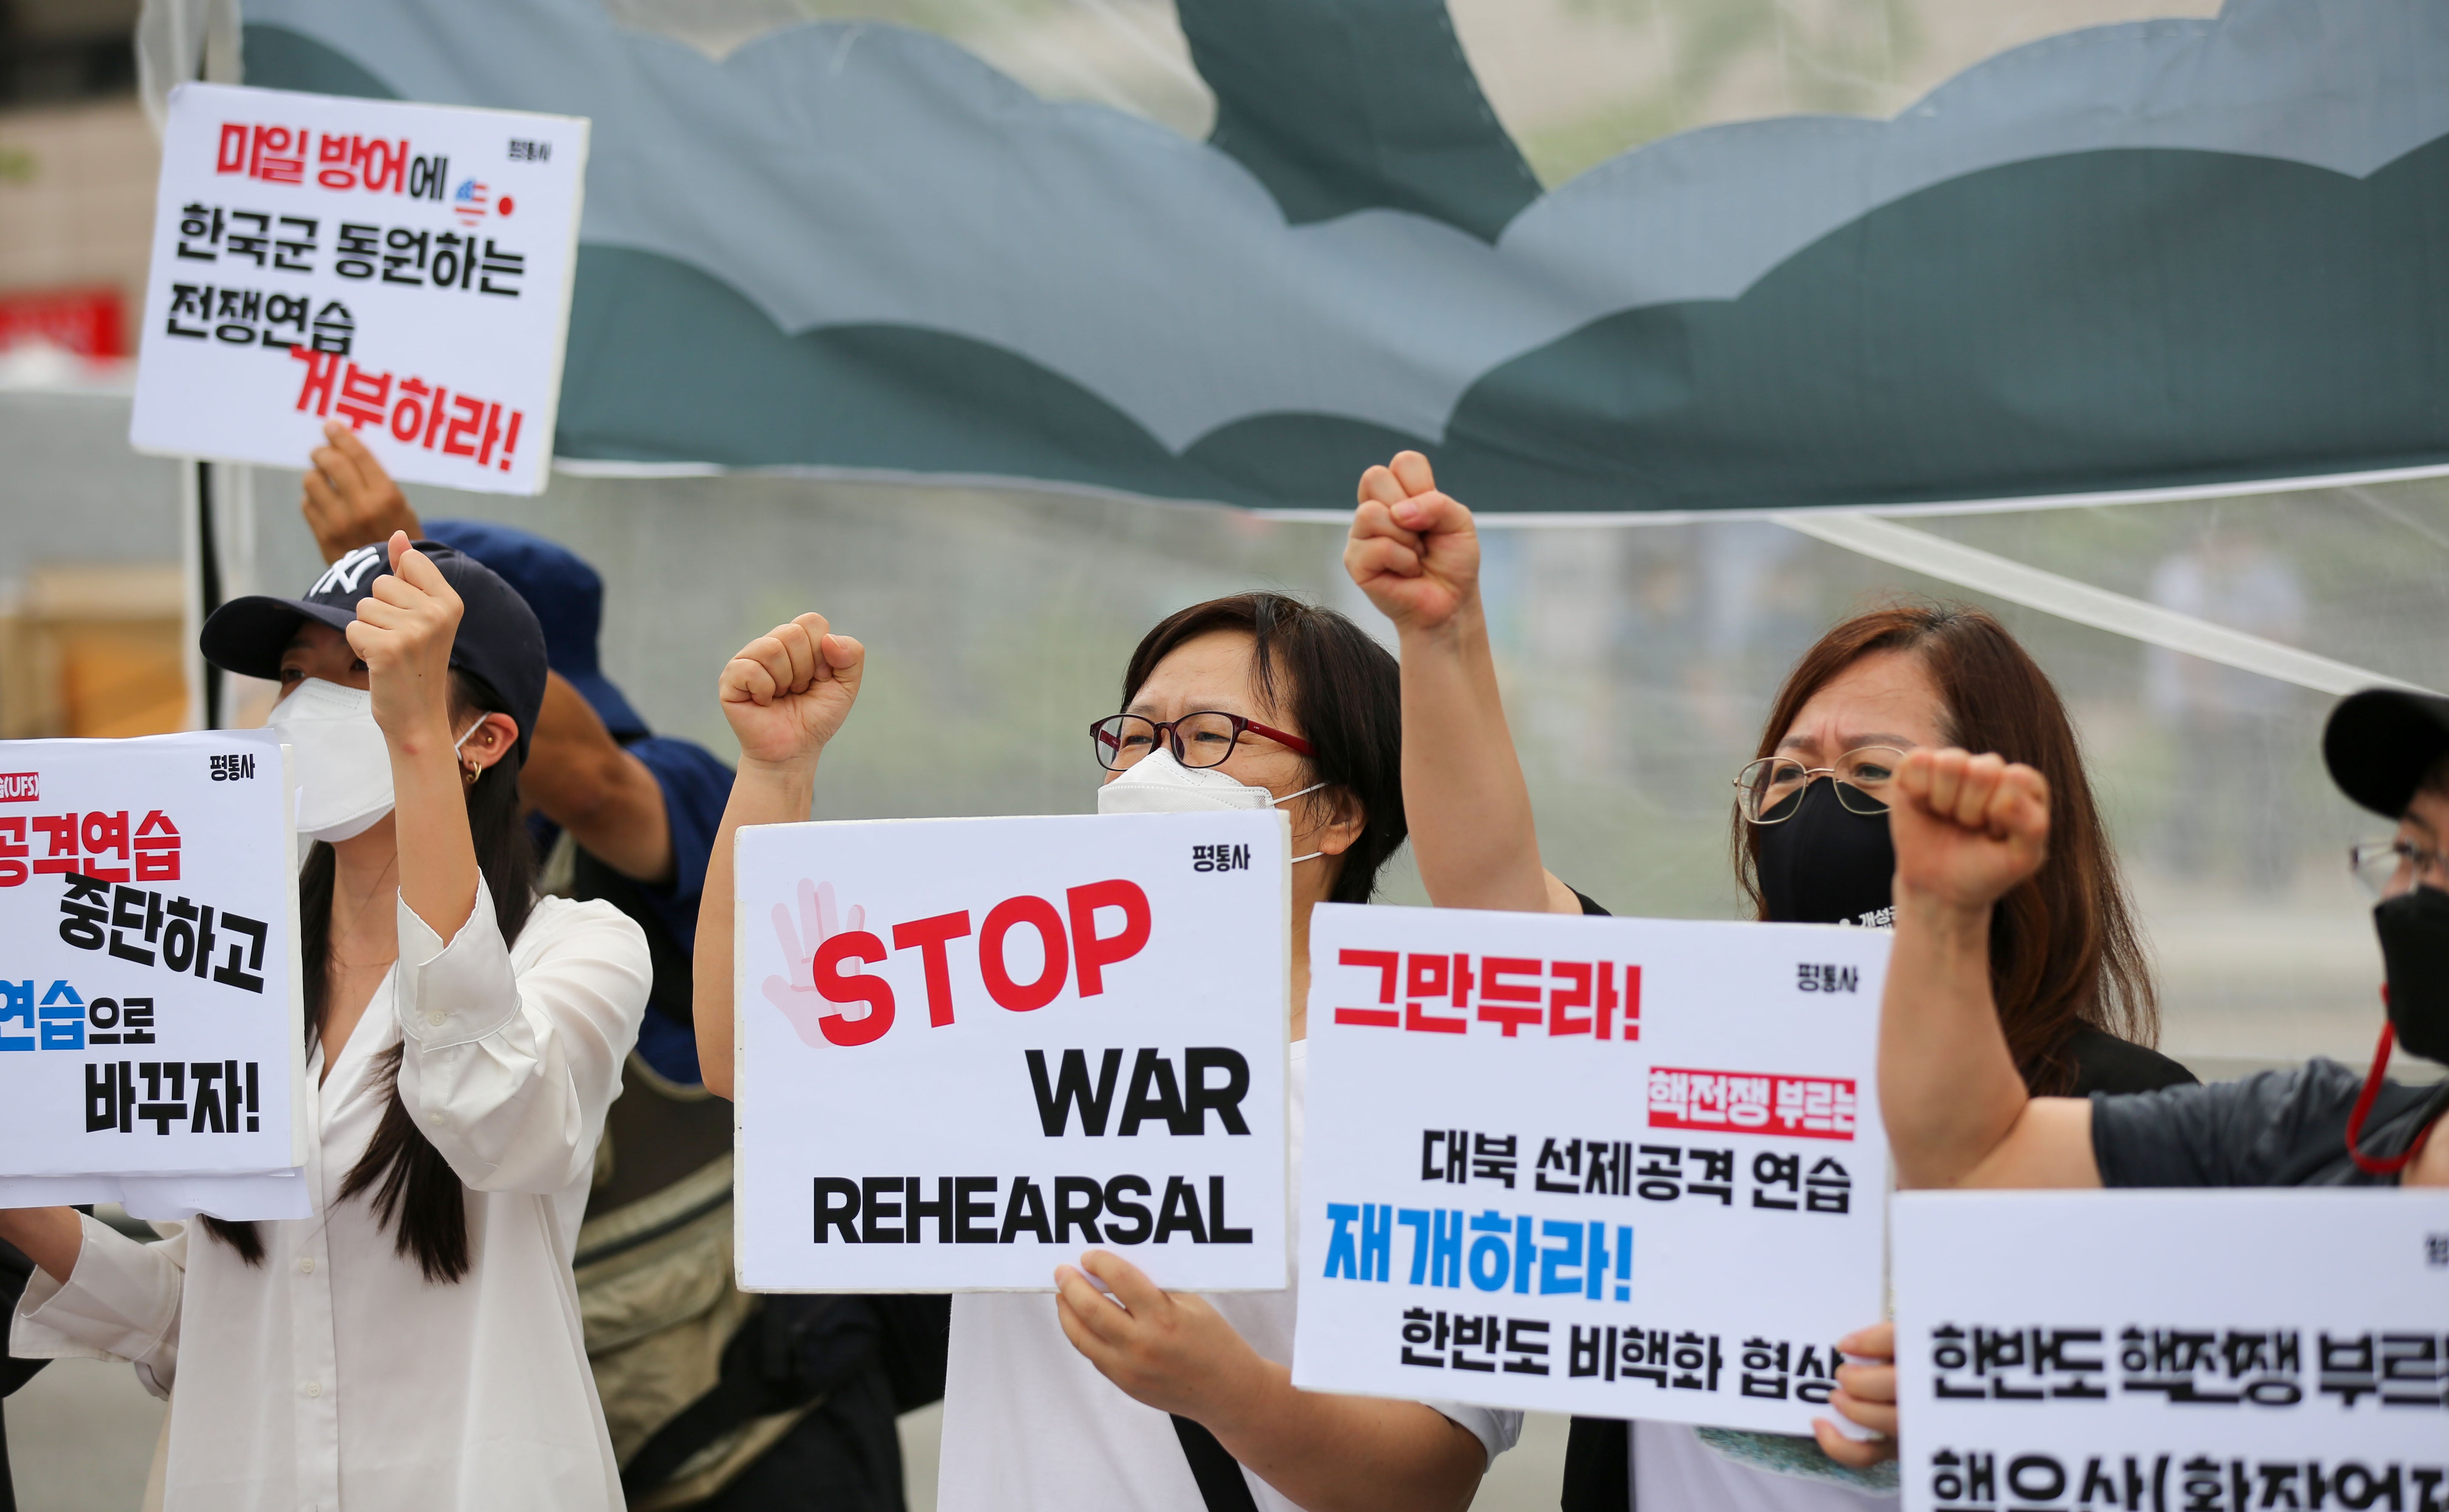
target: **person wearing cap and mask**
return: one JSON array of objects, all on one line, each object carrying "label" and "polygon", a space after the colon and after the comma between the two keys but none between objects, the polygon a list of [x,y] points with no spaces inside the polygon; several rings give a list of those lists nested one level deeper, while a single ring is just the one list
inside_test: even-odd
[{"label": "person wearing cap and mask", "polygon": [[[1999,986],[1995,1010],[2018,1076],[2036,1092],[2135,1091],[2193,1081],[2185,1067],[2147,1047],[2156,1029],[2154,987],[2063,704],[2044,673],[1993,617],[1972,608],[1904,602],[1844,620],[1803,654],[1775,697],[1753,759],[1734,774],[1733,843],[1738,883],[1762,920],[1882,927],[1893,921],[1895,859],[1887,810],[1896,770],[1911,751],[1966,743],[2013,752],[2047,772],[2062,794],[2061,831],[2050,860],[2005,899],[1984,957]],[[1429,462],[1411,451],[1364,472],[1344,557],[1348,573],[1399,631],[1406,798],[1421,881],[1437,906],[1582,913],[1605,911],[1543,869],[1528,793],[1504,718],[1478,592],[1478,545],[1471,511],[1437,489]],[[1871,1512],[1896,1504],[1893,1478],[1859,1474],[1894,1454],[1893,1330],[1882,1323],[1840,1342],[1859,1362],[1839,1370],[1836,1412],[1882,1437],[1859,1441],[1825,1422],[1810,1441],[1576,1418],[1570,1443],[1563,1503],[1568,1512],[1625,1512],[1631,1505],[1795,1512]]]},{"label": "person wearing cap and mask", "polygon": [[421,521],[404,493],[351,428],[334,422],[303,480],[301,512],[327,562],[395,529],[449,545],[491,567],[523,597],[542,623],[549,671],[533,745],[519,780],[542,858],[542,892],[609,902],[642,928],[654,967],[647,1012],[608,1120],[575,1259],[597,1385],[630,1499],[665,1507],[755,1508],[760,1512],[898,1512],[904,1499],[896,1415],[941,1396],[945,1308],[940,1298],[754,1297],[736,1290],[731,1265],[731,1113],[701,1084],[691,1010],[691,954],[707,859],[734,775],[711,752],[692,741],[654,734],[601,668],[602,577],[561,544],[506,525],[468,520]]},{"label": "person wearing cap and mask", "polygon": [[398,530],[413,540],[435,540],[483,563],[511,584],[534,611],[544,633],[548,671],[544,699],[520,780],[521,795],[534,810],[547,891],[609,901],[641,924],[655,953],[658,978],[637,1053],[666,1086],[694,1087],[699,1081],[689,1013],[688,961],[706,854],[732,778],[728,767],[696,742],[655,735],[601,668],[598,647],[603,613],[603,579],[573,551],[530,532],[485,521],[421,520],[406,496],[351,427],[333,421],[302,481],[301,512],[327,564]]},{"label": "person wearing cap and mask", "polygon": [[200,639],[210,664],[283,686],[269,723],[293,749],[299,831],[313,841],[299,879],[300,951],[307,1041],[304,1115],[311,1218],[254,1223],[201,1218],[160,1243],[140,1244],[65,1207],[0,1213],[0,1234],[40,1267],[16,1310],[10,1346],[18,1354],[128,1359],[150,1389],[172,1399],[163,1475],[168,1512],[320,1505],[360,1511],[620,1507],[619,1474],[589,1375],[569,1265],[602,1128],[646,1005],[650,963],[640,928],[612,907],[533,895],[533,849],[520,817],[516,782],[545,693],[545,647],[534,614],[501,579],[469,558],[398,535],[336,562],[301,598],[241,597],[214,611]]},{"label": "person wearing cap and mask", "polygon": [[[1297,1290],[1207,1297],[1162,1291],[1121,1256],[1094,1250],[1054,1273],[1057,1295],[969,1292],[955,1297],[937,1504],[941,1512],[1140,1512],[1153,1508],[1248,1512],[1333,1507],[1359,1512],[1458,1512],[1471,1502],[1488,1463],[1519,1434],[1519,1413],[1305,1392],[1289,1380]],[[1193,605],[1158,623],[1139,643],[1122,678],[1122,711],[1093,722],[1087,744],[1100,813],[1286,808],[1292,841],[1290,1108],[1293,1161],[1300,1161],[1310,910],[1320,902],[1369,902],[1380,868],[1405,838],[1396,670],[1391,658],[1345,617],[1275,594],[1254,592]],[[809,613],[749,643],[723,671],[718,694],[743,753],[709,873],[697,962],[697,1022],[708,1085],[727,1096],[733,1044],[731,846],[739,826],[806,819],[820,754],[847,718],[864,673],[864,648]]]},{"label": "person wearing cap and mask", "polygon": [[2332,779],[2356,803],[2398,823],[2394,836],[2352,848],[2350,863],[2379,900],[2373,914],[2385,969],[2385,1024],[2368,1074],[2325,1059],[2233,1081],[2090,1099],[2034,1097],[2012,1073],[1977,947],[2001,899],[2045,864],[2062,805],[2048,779],[2029,767],[1956,749],[1914,753],[1897,778],[1898,923],[1883,1004],[1880,1070],[1881,1103],[1900,1186],[1915,1188],[2259,1187],[2352,1185],[2449,1187],[2449,1139],[2433,1138],[2449,1107],[2449,1082],[2410,1087],[2384,1079],[2393,1049],[2449,1063],[2449,698],[2397,689],[2353,694],[2331,714],[2323,743]]}]

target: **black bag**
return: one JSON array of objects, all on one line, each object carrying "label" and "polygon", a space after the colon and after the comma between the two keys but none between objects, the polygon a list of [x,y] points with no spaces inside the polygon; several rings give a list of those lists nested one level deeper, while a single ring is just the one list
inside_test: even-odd
[{"label": "black bag", "polygon": [[936,1295],[845,1296],[770,1294],[724,1349],[718,1384],[655,1432],[623,1469],[624,1493],[634,1502],[669,1480],[693,1455],[743,1423],[820,1401],[868,1370],[879,1371],[890,1386],[893,1416],[941,1399],[946,1373],[950,1298]]},{"label": "black bag", "polygon": [[1205,1426],[1177,1414],[1170,1418],[1208,1512],[1257,1512],[1256,1502],[1239,1464]]}]

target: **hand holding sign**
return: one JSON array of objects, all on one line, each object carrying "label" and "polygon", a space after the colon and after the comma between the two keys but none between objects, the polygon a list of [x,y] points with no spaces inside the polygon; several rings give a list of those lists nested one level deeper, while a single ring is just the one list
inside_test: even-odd
[{"label": "hand holding sign", "polygon": [[1881,1436],[1868,1441],[1855,1438],[1831,1420],[1815,1419],[1812,1429],[1821,1447],[1833,1461],[1852,1468],[1865,1469],[1896,1456],[1898,1425],[1894,1323],[1882,1322],[1841,1338],[1838,1348],[1850,1361],[1837,1369],[1837,1388],[1828,1403],[1852,1423]]},{"label": "hand holding sign", "polygon": [[1196,1294],[1162,1290],[1138,1267],[1106,1250],[1090,1250],[1082,1256],[1081,1269],[1060,1266],[1055,1270],[1057,1320],[1073,1347],[1120,1389],[1143,1405],[1205,1421],[1221,1402],[1250,1388],[1250,1367],[1264,1367],[1261,1357],[1210,1303]]},{"label": "hand holding sign", "polygon": [[1438,630],[1475,597],[1479,550],[1471,510],[1437,490],[1430,463],[1417,452],[1404,451],[1388,467],[1372,467],[1361,476],[1359,504],[1342,560],[1350,575],[1374,604],[1402,630]]},{"label": "hand holding sign", "polygon": [[863,646],[855,639],[830,634],[825,617],[810,611],[749,642],[726,665],[718,683],[721,706],[742,748],[743,764],[812,767],[822,747],[838,733],[856,699],[863,671]]},{"label": "hand holding sign", "polygon": [[2048,783],[2034,769],[1993,755],[1971,756],[1960,749],[1911,751],[1899,768],[1890,822],[1898,859],[1899,903],[1916,896],[1960,909],[1983,909],[2034,873],[2046,858],[2050,822]]},{"label": "hand holding sign", "polygon": [[351,428],[337,421],[326,421],[323,430],[327,445],[314,450],[302,480],[301,512],[326,563],[334,563],[353,549],[386,539],[395,531],[415,539],[422,538],[421,523],[397,484]]}]

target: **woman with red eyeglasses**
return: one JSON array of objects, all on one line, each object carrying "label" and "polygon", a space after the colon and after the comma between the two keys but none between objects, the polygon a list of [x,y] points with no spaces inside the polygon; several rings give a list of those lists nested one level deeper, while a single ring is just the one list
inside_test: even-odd
[{"label": "woman with red eyeglasses", "polygon": [[[1097,1250],[1056,1271],[1057,1295],[966,1292],[954,1297],[938,1497],[940,1512],[1458,1512],[1472,1502],[1487,1465],[1520,1431],[1516,1412],[1303,1392],[1289,1380],[1297,1291],[1207,1296],[1163,1292],[1120,1255]],[[1398,674],[1393,658],[1342,615],[1261,592],[1210,601],[1172,615],[1146,635],[1124,671],[1121,712],[1094,721],[1088,734],[1100,813],[1195,812],[1284,806],[1292,822],[1290,1140],[1297,1163],[1302,1134],[1310,910],[1320,902],[1369,902],[1381,866],[1404,841]],[[743,755],[709,866],[700,922],[694,1010],[708,1089],[731,1095],[733,841],[740,825],[805,820],[820,754],[847,718],[863,672],[863,649],[810,613],[750,643],[723,671],[720,696]]]}]

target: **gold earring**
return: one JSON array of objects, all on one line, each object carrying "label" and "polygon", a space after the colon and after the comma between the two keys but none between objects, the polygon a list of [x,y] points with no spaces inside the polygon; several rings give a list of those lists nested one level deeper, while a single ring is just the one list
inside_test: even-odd
[{"label": "gold earring", "polygon": [[472,760],[466,763],[464,768],[463,786],[471,789],[480,778],[482,768]]}]

